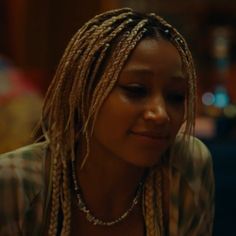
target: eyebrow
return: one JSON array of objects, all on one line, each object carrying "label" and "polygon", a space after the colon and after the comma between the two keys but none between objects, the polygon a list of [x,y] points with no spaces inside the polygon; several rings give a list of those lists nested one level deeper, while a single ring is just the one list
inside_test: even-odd
[{"label": "eyebrow", "polygon": [[[131,74],[144,75],[149,75],[154,76],[153,70],[152,72],[149,68],[134,68],[130,67],[132,68],[128,68],[124,70],[123,69],[123,73]],[[176,81],[187,81],[187,79],[185,75],[183,74],[175,74],[177,75],[172,75],[170,78],[171,80]]]},{"label": "eyebrow", "polygon": [[138,68],[132,67],[130,68],[124,69],[123,72],[125,73],[140,74],[154,75],[154,73],[148,68],[142,67],[144,68]]}]

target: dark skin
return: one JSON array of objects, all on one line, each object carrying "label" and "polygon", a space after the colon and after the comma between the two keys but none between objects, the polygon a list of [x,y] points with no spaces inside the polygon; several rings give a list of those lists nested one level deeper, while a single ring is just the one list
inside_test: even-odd
[{"label": "dark skin", "polygon": [[[145,234],[145,227],[142,213],[142,209],[141,202],[140,202],[131,213],[127,219],[116,225],[110,227],[98,226],[94,226],[86,220],[84,214],[77,209],[76,206],[72,208],[72,229],[71,235],[80,235],[87,236],[85,235],[107,236],[114,236],[127,235],[144,236]],[[76,203],[74,198],[73,204],[75,206]]]},{"label": "dark skin", "polygon": [[[123,69],[116,85],[102,106],[95,124],[94,133],[91,139],[89,156],[84,167],[80,169],[80,162],[77,163],[77,178],[82,190],[87,206],[96,216],[104,221],[110,221],[119,217],[128,209],[133,200],[139,183],[148,169],[159,162],[161,156],[173,142],[184,120],[184,110],[186,87],[186,80],[183,73],[181,59],[177,50],[171,43],[162,39],[145,39],[139,43]],[[72,193],[72,235],[86,236],[90,235],[101,236],[119,235],[126,236],[130,235],[145,236],[145,223],[142,208],[141,198],[128,217],[118,224],[109,227],[95,226],[87,221],[84,214],[78,209],[76,196]],[[163,186],[164,223],[168,224],[168,192],[169,181],[165,167],[162,176],[166,176]]]},{"label": "dark skin", "polygon": [[[137,186],[136,185],[144,174],[145,170],[144,168],[137,168],[137,167],[124,162],[123,170],[123,176],[127,172],[132,170],[133,174],[133,178],[126,178],[127,185],[121,182],[118,182],[119,178],[117,178],[117,188],[122,189],[123,193],[121,196],[119,193],[119,198],[114,199],[118,202],[113,202],[114,198],[114,194],[110,192],[110,188],[115,184],[115,178],[110,178],[108,173],[102,171],[94,172],[96,171],[87,172],[88,164],[92,170],[96,168],[102,169],[101,163],[97,162],[95,158],[94,160],[87,163],[84,169],[80,172],[79,179],[81,187],[85,182],[85,185],[92,186],[92,193],[83,191],[84,198],[88,206],[93,212],[97,212],[96,216],[101,219],[108,221],[112,219],[116,219],[128,209],[134,197]],[[134,235],[141,236],[145,235],[145,226],[143,217],[141,195],[138,203],[134,208],[129,216],[123,221],[111,227],[95,226],[88,222],[85,216],[85,214],[78,210],[76,197],[74,194],[72,204],[72,235],[94,235],[98,236],[103,235],[103,236],[114,235]],[[117,176],[122,176],[122,174],[116,166],[120,165],[120,161],[118,158],[116,164],[113,159],[108,158],[106,161],[106,165],[108,169],[113,169],[114,175]],[[93,180],[98,178],[100,179],[105,177],[103,176],[107,176],[107,180],[106,184],[111,186],[104,189],[98,182],[94,182]],[[96,196],[96,201],[94,201],[94,193],[103,193]],[[133,189],[129,188],[133,185]]]}]

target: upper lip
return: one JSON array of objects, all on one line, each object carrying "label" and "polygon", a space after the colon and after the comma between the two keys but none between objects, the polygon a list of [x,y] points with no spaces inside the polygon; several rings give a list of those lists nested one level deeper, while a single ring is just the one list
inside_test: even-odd
[{"label": "upper lip", "polygon": [[155,139],[167,139],[168,137],[169,136],[165,133],[158,132],[145,130],[143,131],[131,131],[131,133],[142,136],[144,136]]}]

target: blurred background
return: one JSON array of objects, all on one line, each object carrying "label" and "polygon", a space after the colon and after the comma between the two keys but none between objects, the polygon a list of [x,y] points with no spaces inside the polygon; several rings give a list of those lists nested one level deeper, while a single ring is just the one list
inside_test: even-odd
[{"label": "blurred background", "polygon": [[0,144],[0,153],[5,152],[29,143],[33,140],[32,130],[39,120],[43,97],[52,78],[60,58],[70,38],[83,23],[98,13],[114,8],[124,7],[131,7],[142,12],[155,12],[164,17],[185,36],[195,59],[199,81],[199,97],[198,116],[196,124],[196,134],[209,148],[213,157],[216,182],[216,211],[214,229],[214,236],[236,236],[235,224],[236,220],[235,214],[236,210],[236,1],[210,0],[148,0],[69,0],[65,1],[51,0],[0,0]]}]

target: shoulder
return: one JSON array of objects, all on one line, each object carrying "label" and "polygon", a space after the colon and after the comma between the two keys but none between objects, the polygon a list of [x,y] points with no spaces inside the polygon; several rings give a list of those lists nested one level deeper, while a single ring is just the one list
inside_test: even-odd
[{"label": "shoulder", "polygon": [[202,141],[195,137],[191,136],[184,139],[182,136],[178,136],[174,144],[172,149],[171,160],[172,165],[179,169],[180,171],[184,171],[187,169],[186,168],[195,172],[201,171],[201,170],[212,163],[212,160],[210,152],[206,146]]},{"label": "shoulder", "polygon": [[0,155],[0,198],[4,197],[10,201],[12,197],[11,194],[20,198],[25,201],[32,201],[35,196],[41,191],[43,184],[43,165],[45,157],[47,147],[47,143],[38,143],[29,145],[10,152],[6,153]]},{"label": "shoulder", "polygon": [[12,176],[15,172],[19,173],[20,172],[23,174],[28,174],[31,172],[37,172],[41,170],[42,170],[42,164],[45,154],[47,146],[47,144],[45,143],[37,143],[22,147],[13,151],[5,153],[0,155],[0,178],[11,178]]},{"label": "shoulder", "polygon": [[9,235],[18,235],[18,232],[23,229],[23,226],[25,219],[26,214],[29,214],[33,203],[40,195],[43,190],[44,179],[43,174],[44,176],[43,169],[45,156],[47,147],[46,143],[38,143],[23,147],[13,151],[0,155],[0,223],[1,227],[0,234]]},{"label": "shoulder", "polygon": [[182,136],[178,136],[173,146],[170,163],[172,167],[176,169],[179,173],[181,177],[190,187],[196,194],[204,187],[208,187],[205,185],[214,185],[213,167],[211,154],[205,144],[197,138],[192,136],[185,139],[184,140]]}]

